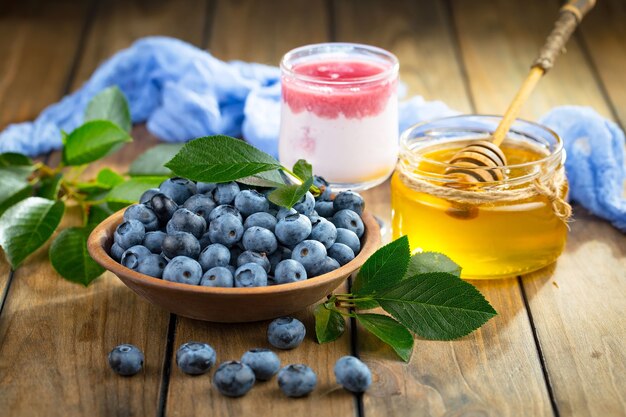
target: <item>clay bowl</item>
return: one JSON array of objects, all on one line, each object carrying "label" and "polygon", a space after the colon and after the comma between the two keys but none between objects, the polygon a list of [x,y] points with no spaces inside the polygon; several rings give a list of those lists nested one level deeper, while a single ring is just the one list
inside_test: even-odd
[{"label": "clay bowl", "polygon": [[314,304],[329,294],[362,266],[366,259],[378,249],[381,240],[379,225],[371,214],[365,211],[362,216],[365,227],[361,250],[354,260],[332,272],[299,282],[265,287],[245,288],[217,288],[196,286],[171,282],[136,272],[123,266],[110,257],[109,252],[116,227],[123,221],[123,210],[108,217],[93,230],[88,240],[88,250],[92,258],[99,264],[117,276],[129,288],[152,303],[168,311],[182,316],[205,321],[230,323],[258,321],[288,315]]}]

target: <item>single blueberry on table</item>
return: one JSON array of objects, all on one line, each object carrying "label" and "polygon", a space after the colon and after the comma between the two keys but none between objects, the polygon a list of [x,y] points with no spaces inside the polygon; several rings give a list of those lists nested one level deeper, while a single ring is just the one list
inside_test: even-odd
[{"label": "single blueberry on table", "polygon": [[150,231],[145,234],[143,242],[143,246],[147,247],[152,253],[158,254],[162,252],[162,244],[167,234],[162,231],[158,230],[156,231]]},{"label": "single blueberry on table", "polygon": [[363,235],[364,231],[364,225],[359,215],[355,212],[351,210],[347,209],[343,209],[336,212],[333,216],[332,221],[337,228],[344,228],[353,231],[360,239]]},{"label": "single blueberry on table", "polygon": [[209,245],[204,248],[200,254],[199,258],[199,262],[202,267],[204,271],[206,271],[214,267],[223,266],[229,265],[231,259],[231,255],[230,251],[227,247],[223,245],[218,243],[214,243]]},{"label": "single blueberry on table", "polygon": [[271,264],[268,258],[265,254],[249,251],[244,251],[237,257],[237,261],[236,266],[239,267],[245,264],[250,263],[254,263],[260,265],[268,274],[271,269]]},{"label": "single blueberry on table", "polygon": [[280,390],[287,396],[296,398],[305,396],[312,392],[316,386],[317,382],[317,377],[314,371],[304,364],[291,364],[283,368],[279,371],[277,379]]},{"label": "single blueberry on table", "polygon": [[281,220],[290,215],[294,215],[299,213],[293,208],[291,208],[281,207],[276,215],[277,220]]},{"label": "single blueberry on table", "polygon": [[311,192],[307,191],[307,193],[301,198],[299,202],[292,207],[299,213],[305,215],[309,215],[313,212],[315,205],[315,199]]},{"label": "single blueberry on table", "polygon": [[267,272],[263,267],[255,263],[247,263],[237,268],[235,272],[235,287],[258,287],[267,286]]},{"label": "single blueberry on table", "polygon": [[167,223],[166,230],[169,235],[175,232],[185,232],[190,233],[198,239],[205,233],[207,225],[203,217],[196,214],[185,208],[179,208],[173,215],[169,222]]},{"label": "single blueberry on table", "polygon": [[275,234],[279,242],[287,246],[293,246],[303,241],[310,235],[312,228],[309,218],[300,214],[292,214],[278,221],[275,230]]},{"label": "single blueberry on table", "polygon": [[231,214],[223,214],[211,222],[209,228],[209,236],[212,243],[219,243],[229,247],[231,247],[237,243],[241,238],[243,234],[243,224],[238,218]]},{"label": "single blueberry on table", "polygon": [[124,266],[130,269],[136,270],[138,267],[141,259],[148,257],[151,253],[147,248],[141,245],[135,245],[126,250],[122,255],[120,263]]},{"label": "single blueberry on table", "polygon": [[151,254],[144,258],[140,259],[136,271],[156,278],[162,278],[162,276],[164,269],[167,264],[167,260],[161,255],[151,253]]},{"label": "single blueberry on table", "polygon": [[265,212],[258,212],[254,213],[247,217],[244,223],[244,229],[248,230],[247,229],[253,226],[257,226],[262,227],[269,230],[273,232],[275,231],[275,227],[277,223],[277,219],[269,213]]},{"label": "single blueberry on table", "polygon": [[157,194],[161,191],[157,188],[150,188],[143,193],[138,201],[142,204],[149,204],[152,197]]},{"label": "single blueberry on table", "polygon": [[162,243],[162,254],[168,259],[172,259],[178,256],[183,256],[195,259],[199,258],[200,250],[200,244],[196,238],[192,234],[185,232],[174,232],[174,233],[166,235]]},{"label": "single blueberry on table", "polygon": [[223,266],[214,267],[205,272],[200,282],[200,286],[215,287],[234,287],[234,279],[232,270],[229,268],[234,268],[230,265],[227,267],[221,267]]},{"label": "single blueberry on table", "polygon": [[281,317],[272,321],[268,327],[267,335],[269,343],[273,346],[280,349],[293,349],[301,344],[306,334],[306,329],[302,322],[292,317]]},{"label": "single blueberry on table", "polygon": [[335,211],[333,206],[333,202],[331,201],[317,201],[315,205],[315,210],[318,214],[318,215],[326,218],[331,217],[332,217]]},{"label": "single blueberry on table", "polygon": [[268,380],[280,370],[280,360],[277,354],[268,349],[260,348],[254,348],[244,353],[241,359],[241,363],[248,365],[253,371],[257,380],[265,381]]},{"label": "single blueberry on table", "polygon": [[334,224],[322,217],[317,217],[312,223],[312,230],[308,239],[316,240],[322,243],[327,249],[331,247],[335,242],[337,235],[337,230]]},{"label": "single blueberry on table", "polygon": [[138,220],[130,219],[132,220],[127,220],[118,225],[114,233],[114,242],[124,249],[127,249],[131,247],[142,243],[145,235],[145,226]]},{"label": "single blueberry on table", "polygon": [[125,250],[115,242],[111,247],[111,257],[114,259],[119,262]]},{"label": "single blueberry on table", "polygon": [[196,193],[196,185],[193,181],[179,177],[173,177],[162,182],[159,187],[161,193],[163,193],[179,205],[183,204],[191,196]]},{"label": "single blueberry on table", "polygon": [[361,246],[360,240],[356,233],[350,230],[343,228],[337,228],[337,235],[335,243],[340,243],[344,244],[349,247],[353,251],[355,256],[360,252]]},{"label": "single blueberry on table", "polygon": [[232,204],[236,196],[240,191],[239,185],[235,182],[230,182],[228,183],[223,183],[217,184],[215,189],[213,193],[213,197],[215,201],[218,205]]},{"label": "single blueberry on table", "polygon": [[115,347],[108,355],[108,361],[112,370],[118,374],[124,376],[131,376],[137,374],[143,368],[144,360],[144,355],[137,347],[131,344],[123,344]]},{"label": "single blueberry on table", "polygon": [[337,269],[341,266],[337,260],[328,256],[327,256],[316,271],[316,272],[314,276],[324,275],[323,274],[333,271]]},{"label": "single blueberry on table", "polygon": [[150,201],[150,206],[156,215],[162,225],[165,225],[171,218],[174,212],[178,210],[178,205],[171,199],[164,194],[158,193],[153,196]]},{"label": "single blueberry on table", "polygon": [[239,210],[241,214],[245,217],[258,212],[267,212],[269,209],[269,203],[266,197],[262,194],[255,190],[249,189],[242,191],[235,196],[234,203],[235,207]]},{"label": "single blueberry on table", "polygon": [[255,382],[255,375],[252,369],[247,365],[237,361],[229,361],[220,364],[213,377],[213,384],[221,394],[232,397],[239,397],[245,395],[253,386]]},{"label": "single blueberry on table", "polygon": [[372,381],[372,377],[370,369],[364,363],[354,356],[342,356],[336,363],[334,367],[334,372],[337,382],[346,389],[352,392],[359,393],[366,391]]},{"label": "single blueberry on table", "polygon": [[211,197],[203,194],[197,194],[192,196],[184,202],[183,207],[187,209],[197,215],[205,219],[206,224],[208,224],[210,220],[210,214],[217,205]]},{"label": "single blueberry on table", "polygon": [[202,276],[202,269],[199,263],[193,259],[183,256],[177,256],[168,263],[163,272],[163,279],[168,281],[193,285],[197,285],[200,283]]},{"label": "single blueberry on table", "polygon": [[313,184],[320,189],[321,193],[317,198],[318,201],[329,201],[331,197],[332,192],[331,188],[328,183],[323,177],[319,176],[314,176]]},{"label": "single blueberry on table", "polygon": [[292,259],[297,261],[303,265],[307,272],[307,276],[310,277],[316,276],[321,268],[327,256],[327,251],[323,244],[314,240],[305,240],[294,247],[292,251]]},{"label": "single blueberry on table", "polygon": [[205,343],[197,342],[188,342],[181,345],[177,351],[176,358],[176,364],[181,370],[183,372],[190,375],[200,375],[205,373],[216,363],[216,352],[211,346]]},{"label": "single blueberry on table", "polygon": [[348,263],[354,259],[355,255],[352,249],[346,245],[341,243],[334,243],[327,251],[329,256],[337,261],[342,266]]},{"label": "single blueberry on table", "polygon": [[125,220],[130,220],[132,219],[137,220],[144,224],[145,230],[147,232],[158,230],[159,226],[159,221],[156,215],[153,210],[144,204],[135,204],[128,207],[125,211],[123,216]]},{"label": "single blueberry on table", "polygon": [[278,263],[274,271],[274,282],[277,284],[282,284],[306,280],[307,278],[307,274],[305,269],[303,265],[296,261],[292,259],[287,259]]},{"label": "single blueberry on table", "polygon": [[243,218],[240,212],[234,206],[230,205],[221,205],[214,208],[211,212],[209,216],[209,222],[213,221],[219,217],[225,214],[230,214],[238,218],[240,222],[243,222]]},{"label": "single blueberry on table", "polygon": [[213,183],[199,182],[196,185],[197,193],[200,194],[211,194],[215,189],[217,184]]},{"label": "single blueberry on table", "polygon": [[277,250],[278,244],[276,237],[272,231],[258,226],[253,226],[246,230],[243,235],[242,240],[243,245],[246,250],[262,253],[270,254]]},{"label": "single blueberry on table", "polygon": [[359,194],[349,190],[338,193],[333,201],[334,210],[338,211],[346,209],[351,210],[358,214],[360,216],[363,212],[365,204],[363,198]]}]

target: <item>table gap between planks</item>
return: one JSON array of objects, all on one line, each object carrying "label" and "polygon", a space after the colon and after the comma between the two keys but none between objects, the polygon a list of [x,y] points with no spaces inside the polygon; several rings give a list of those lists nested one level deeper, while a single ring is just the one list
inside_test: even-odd
[{"label": "table gap between planks", "polygon": [[[527,276],[497,281],[474,282],[501,314],[480,330],[456,342],[417,341],[411,364],[398,362],[388,348],[358,328],[333,344],[318,346],[310,336],[298,350],[279,353],[283,362],[307,362],[318,372],[320,385],[310,399],[286,400],[272,381],[260,384],[243,399],[233,400],[217,395],[208,377],[185,377],[172,362],[177,345],[192,339],[208,341],[216,347],[219,360],[235,358],[252,346],[267,346],[264,336],[265,324],[215,325],[169,315],[134,295],[108,272],[87,289],[62,281],[47,263],[47,245],[11,275],[5,260],[0,262],[0,408],[13,416],[46,415],[275,415],[279,414],[397,416],[485,415],[500,416],[533,415],[626,415],[625,340],[624,304],[626,271],[625,237],[578,207],[565,253],[556,265]],[[462,112],[501,113],[523,77],[558,8],[557,1],[516,4],[505,0],[453,1],[277,1],[270,3],[220,0],[76,2],[65,0],[55,3],[33,0],[18,2],[0,1],[0,55],[7,58],[0,62],[0,125],[32,119],[39,111],[85,81],[101,61],[139,37],[158,34],[174,36],[211,51],[220,59],[240,59],[276,65],[283,52],[297,45],[333,40],[371,43],[391,50],[400,57],[402,78],[411,94],[421,93],[427,100],[440,99]],[[535,92],[522,117],[535,120],[556,104],[587,104],[624,125],[626,49],[626,7],[618,0],[601,2],[568,46],[568,52]],[[355,350],[374,370],[374,386],[362,399],[335,388],[331,370],[336,358]],[[116,343],[133,342],[146,352],[145,373],[129,379],[115,377],[105,366],[105,355]],[[137,154],[158,142],[141,125],[133,130],[135,141],[122,151],[92,166],[85,175],[89,178],[105,165],[123,171]],[[365,193],[369,209],[389,222],[389,183]],[[70,208],[63,223],[77,224],[76,212]],[[313,333],[311,311],[299,314]],[[48,158],[58,162],[58,152]]]}]

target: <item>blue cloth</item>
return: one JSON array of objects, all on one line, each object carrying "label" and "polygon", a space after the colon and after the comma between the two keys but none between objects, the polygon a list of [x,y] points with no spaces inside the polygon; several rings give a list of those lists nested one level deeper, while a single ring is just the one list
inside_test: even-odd
[{"label": "blue cloth", "polygon": [[[82,123],[84,109],[91,98],[107,86],[117,85],[128,99],[133,122],[146,122],[148,131],[167,142],[183,142],[197,137],[221,133],[233,136],[244,136],[251,144],[266,152],[276,156],[280,113],[280,74],[278,68],[259,64],[238,61],[222,62],[207,52],[176,39],[161,37],[149,37],[137,41],[129,48],[119,52],[102,64],[80,89],[45,109],[34,122],[9,125],[0,135],[0,152],[14,151],[33,156],[61,148],[60,129],[70,132]],[[620,229],[626,231],[626,201],[623,197],[623,183],[626,176],[624,164],[624,134],[615,124],[603,118],[591,109],[571,106],[565,106],[553,110],[541,120],[563,137],[568,155],[566,166],[572,198],[599,216],[607,219]],[[399,124],[401,131],[415,123],[435,118],[458,114],[439,101],[428,102],[418,96],[400,103]]]}]

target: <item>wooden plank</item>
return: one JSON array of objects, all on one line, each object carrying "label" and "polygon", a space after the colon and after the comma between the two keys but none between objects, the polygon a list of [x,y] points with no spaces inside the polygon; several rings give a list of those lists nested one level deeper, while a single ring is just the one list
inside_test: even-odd
[{"label": "wooden plank", "polygon": [[[451,342],[439,342],[416,340],[414,357],[407,366],[396,358],[391,350],[359,327],[358,336],[358,352],[371,367],[374,375],[373,387],[363,397],[365,413],[372,416],[402,415],[455,415],[468,414],[502,416],[533,415],[551,415],[552,411],[521,293],[516,279],[473,282],[500,314],[478,331],[460,340]],[[396,52],[404,69],[415,70],[417,74],[429,73],[429,77],[420,78],[420,84],[411,85],[410,95],[429,91],[430,98],[439,98],[463,110],[470,110],[470,101],[463,87],[462,69],[454,54],[455,40],[451,35],[451,24],[441,2],[373,2],[364,7],[361,1],[338,3],[338,38],[376,44]],[[389,189],[387,184],[364,193],[367,205],[390,225]],[[442,85],[457,86],[450,90],[440,89]]]},{"label": "wooden plank", "polygon": [[[194,378],[184,374],[177,368],[173,359],[166,413],[172,416],[203,415],[222,416],[255,415],[262,416],[269,415],[354,415],[356,411],[353,396],[335,389],[332,367],[338,358],[350,352],[349,330],[336,343],[319,346],[314,340],[314,327],[312,312],[308,310],[295,315],[305,323],[308,334],[302,345],[291,351],[278,352],[283,366],[292,363],[305,363],[312,367],[318,375],[318,387],[308,398],[298,401],[285,397],[279,390],[275,378],[267,382],[259,383],[243,398],[235,400],[220,395],[211,384],[211,377],[205,376]],[[277,64],[283,53],[298,45],[326,40],[327,20],[321,2],[311,2],[304,0],[295,2],[287,0],[273,3],[273,8],[256,1],[218,2],[209,48],[217,56],[223,59],[238,59]],[[217,350],[218,362],[239,358],[246,350],[256,347],[271,347],[266,340],[266,331],[269,321],[245,324],[211,324],[179,317],[173,352],[183,343],[193,340],[208,342]],[[228,30],[234,27],[238,30]]]},{"label": "wooden plank", "polygon": [[[111,274],[107,273],[86,289],[62,280],[52,269],[47,260],[47,248],[43,248],[15,273],[10,294],[6,302],[0,327],[0,407],[8,415],[155,415],[157,410],[169,315],[136,296]],[[110,45],[127,45],[136,37],[156,33],[178,35],[184,30],[188,38],[200,43],[205,22],[197,16],[199,10],[179,2],[175,3],[188,14],[173,13],[173,6],[150,8],[146,4],[144,14],[128,9],[124,2],[114,4],[115,12],[106,9],[105,16],[115,16],[117,31],[105,32],[106,24],[96,22],[94,26],[101,36],[92,36],[86,46],[87,55],[95,60],[103,59],[92,50],[101,51],[102,57],[111,53]],[[144,351],[146,358],[145,372],[132,378],[121,378],[113,374],[106,365],[106,353],[116,345],[125,342],[134,343]],[[105,166],[124,172],[135,156],[157,142],[141,125],[133,130],[135,141],[119,152],[89,167],[86,178]],[[77,224],[79,217],[74,211],[64,217],[64,224]],[[95,68],[98,61],[81,60],[81,68]],[[77,72],[85,78],[89,70],[81,69]],[[132,26],[133,30],[130,34],[121,28]],[[142,26],[142,15],[151,23]],[[187,5],[196,7],[197,3],[191,0]]]}]

